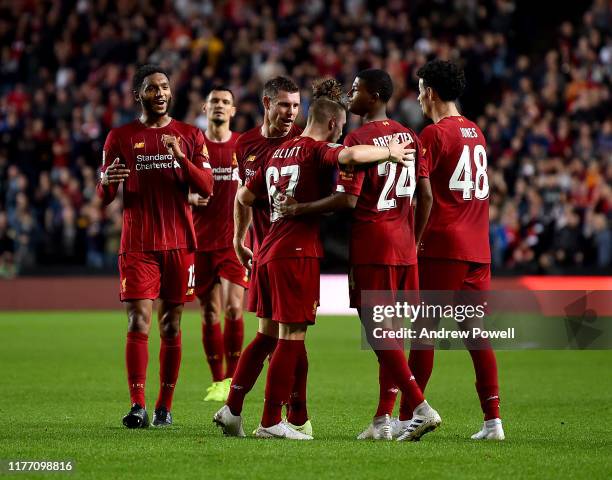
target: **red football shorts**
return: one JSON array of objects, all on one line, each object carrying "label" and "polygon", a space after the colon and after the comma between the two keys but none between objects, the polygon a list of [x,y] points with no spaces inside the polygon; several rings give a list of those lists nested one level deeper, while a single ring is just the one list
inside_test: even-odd
[{"label": "red football shorts", "polygon": [[270,318],[274,321],[282,323],[315,323],[316,313],[319,303],[320,281],[320,266],[318,258],[306,257],[295,257],[275,260],[258,266],[256,279],[252,283],[252,288],[256,289],[258,301],[257,314],[258,318]]},{"label": "red football shorts", "polygon": [[253,259],[251,266],[250,279],[250,287],[247,292],[247,300],[246,311],[254,313],[257,313],[258,299],[258,293],[256,285],[257,271],[257,262]]},{"label": "red football shorts", "polygon": [[224,278],[234,284],[242,286],[244,288],[248,288],[249,282],[248,271],[240,263],[232,246],[227,248],[210,251],[197,251],[195,254],[195,265],[196,285],[195,290],[196,296],[201,297],[207,294],[213,288],[214,284],[218,283],[220,278]]},{"label": "red football shorts", "polygon": [[421,290],[444,290],[455,291],[462,290],[485,291],[490,289],[491,273],[490,264],[477,263],[459,260],[437,258],[419,257],[419,278]]},{"label": "red football shorts", "polygon": [[418,266],[416,265],[352,265],[349,275],[349,287],[350,307],[355,308],[361,308],[361,293],[365,290],[375,290],[396,292],[405,290],[410,291],[417,291],[419,288]]},{"label": "red football shorts", "polygon": [[120,288],[120,300],[161,299],[175,303],[182,303],[194,300],[195,275],[194,252],[184,249],[171,250],[152,252],[132,252],[124,253],[119,256]]}]

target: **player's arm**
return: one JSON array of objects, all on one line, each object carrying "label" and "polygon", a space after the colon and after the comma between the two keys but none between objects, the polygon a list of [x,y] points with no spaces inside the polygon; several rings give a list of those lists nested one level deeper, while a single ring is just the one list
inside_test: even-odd
[{"label": "player's arm", "polygon": [[417,247],[418,248],[428,220],[433,202],[433,198],[431,185],[428,177],[420,177],[417,183],[416,194],[417,204],[415,214],[415,239]]},{"label": "player's arm", "polygon": [[346,209],[354,209],[357,203],[358,196],[346,193],[334,193],[334,194],[312,202],[299,203],[293,198],[285,195],[277,197],[274,203],[275,209],[280,212],[282,216],[293,216],[313,214],[322,214],[331,213]]},{"label": "player's arm", "polygon": [[359,165],[384,161],[389,161],[402,164],[408,167],[408,163],[415,160],[415,150],[409,147],[409,142],[400,143],[397,135],[394,135],[388,146],[384,147],[369,145],[356,145],[345,148],[338,154],[338,163],[342,165]]},{"label": "player's arm", "polygon": [[[119,151],[115,146],[113,131],[110,132],[106,140],[103,151],[103,162],[100,174],[100,180],[96,188],[98,196],[102,199],[103,205],[108,205],[115,199],[119,185],[128,178],[130,171],[126,166],[124,161],[121,159]],[[113,162],[109,164],[106,161],[107,158]]]},{"label": "player's arm", "polygon": [[[234,202],[234,210],[233,214],[234,224],[233,246],[239,260],[243,266],[250,269],[253,253],[249,248],[245,246],[245,241],[247,232],[252,220],[252,207],[243,205],[239,199],[239,195],[242,189],[247,187],[240,187],[236,195]],[[252,194],[248,189],[246,190]]]},{"label": "player's arm", "polygon": [[[183,170],[187,182],[191,190],[203,197],[207,197],[211,195],[213,191],[213,177],[212,170],[209,165],[207,166],[203,162],[203,168],[199,168],[191,161],[185,155],[180,148],[178,138],[171,135],[162,135],[162,141],[164,145],[177,161]],[[202,142],[196,141],[196,157],[203,148],[204,143],[202,138]],[[202,136],[201,132],[198,132],[198,136]]]},{"label": "player's arm", "polygon": [[429,178],[430,172],[432,168],[433,155],[438,153],[438,149],[437,130],[431,126],[425,128],[416,142],[417,152],[418,179],[416,193],[417,204],[415,214],[415,239],[418,250],[421,239],[426,227],[433,203],[433,195]]}]

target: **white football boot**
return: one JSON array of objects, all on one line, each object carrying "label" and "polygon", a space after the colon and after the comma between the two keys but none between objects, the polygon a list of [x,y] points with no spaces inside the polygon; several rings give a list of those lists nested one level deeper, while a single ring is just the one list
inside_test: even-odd
[{"label": "white football boot", "polygon": [[385,415],[374,417],[373,421],[362,433],[357,436],[358,440],[372,439],[375,440],[392,440],[392,428],[390,415]]},{"label": "white football boot", "polygon": [[312,436],[300,432],[296,430],[283,421],[282,421],[277,424],[270,427],[264,427],[260,425],[255,432],[255,436],[259,438],[274,438],[294,440],[313,440]]},{"label": "white football boot", "polygon": [[213,421],[217,426],[221,428],[226,436],[245,437],[242,422],[242,416],[237,416],[232,414],[228,406],[224,405],[221,409],[216,412],[213,417]]},{"label": "white football boot", "polygon": [[391,420],[391,433],[393,438],[397,438],[402,432],[405,428],[407,428],[410,422],[410,420],[411,419],[402,421],[397,417],[392,417]]},{"label": "white football boot", "polygon": [[424,401],[414,409],[413,416],[406,427],[405,427],[397,438],[397,441],[419,441],[421,437],[427,433],[436,429],[442,422],[441,418],[437,411],[432,408],[426,401]]},{"label": "white football boot", "polygon": [[501,419],[497,418],[493,419],[484,421],[483,428],[478,432],[471,436],[471,439],[478,440],[496,440],[501,441],[505,439],[505,436],[503,428]]}]

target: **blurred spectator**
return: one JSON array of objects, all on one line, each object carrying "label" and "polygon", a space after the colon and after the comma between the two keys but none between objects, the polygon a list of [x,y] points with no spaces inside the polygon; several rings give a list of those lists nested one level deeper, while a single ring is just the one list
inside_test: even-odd
[{"label": "blurred spectator", "polygon": [[[477,2],[452,0],[424,1],[313,0],[306,2],[225,1],[125,2],[42,2],[0,2],[0,40],[0,276],[42,264],[83,264],[94,270],[114,265],[121,228],[121,199],[103,211],[94,191],[102,144],[109,129],[133,120],[136,114],[130,83],[137,63],[158,62],[169,69],[174,90],[173,115],[204,129],[207,123],[200,106],[211,85],[221,81],[233,89],[239,109],[232,128],[241,132],[261,122],[260,90],[264,81],[275,74],[290,74],[302,88],[302,122],[310,100],[310,84],[318,76],[335,76],[348,88],[358,70],[370,67],[385,68],[392,76],[396,88],[390,104],[392,117],[418,130],[425,125],[416,96],[416,70],[433,56],[462,63],[469,83],[461,105],[467,115],[476,118],[488,140],[493,268],[524,272],[561,272],[581,268],[611,268],[612,99],[609,91],[612,75],[611,3],[595,0],[589,9],[559,24],[558,31],[538,30],[539,52],[532,45],[518,52],[516,40],[534,37],[529,22],[519,22],[529,5],[511,0]],[[340,264],[347,250],[332,237],[346,225],[339,222],[327,224],[328,267]],[[356,127],[357,118],[350,116],[346,130]]]}]

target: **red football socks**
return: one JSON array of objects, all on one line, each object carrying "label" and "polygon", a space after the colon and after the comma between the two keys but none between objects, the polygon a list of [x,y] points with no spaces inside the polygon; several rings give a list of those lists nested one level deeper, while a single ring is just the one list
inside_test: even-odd
[{"label": "red football socks", "polygon": [[[426,349],[411,349],[409,356],[408,364],[422,393],[424,393],[426,387],[432,372],[434,356],[434,348],[428,348]],[[413,414],[413,410],[410,405],[406,396],[402,395],[400,403],[399,419],[403,421],[411,419]]]},{"label": "red football socks", "polygon": [[299,355],[296,364],[294,384],[290,395],[287,410],[287,420],[292,424],[298,426],[304,425],[308,419],[307,404],[306,398],[307,392],[308,359],[305,344],[301,342],[303,348],[299,351]]},{"label": "red football socks", "polygon": [[169,411],[171,410],[173,396],[179,373],[182,352],[181,337],[181,332],[175,337],[161,337],[161,345],[159,357],[160,363],[160,389],[157,401],[155,407],[157,409],[163,406]]},{"label": "red football socks", "polygon": [[402,392],[402,397],[412,411],[417,406],[424,401],[423,395],[408,365],[407,360],[403,351],[396,349],[390,349],[388,350],[374,350],[379,360],[382,369],[386,369],[396,384]]},{"label": "red football socks", "polygon": [[138,332],[128,332],[126,346],[126,362],[128,382],[131,402],[132,404],[136,403],[145,408],[145,391],[146,373],[148,362],[148,335]]},{"label": "red football socks", "polygon": [[239,360],[242,348],[244,335],[244,322],[242,317],[235,319],[229,319],[225,317],[223,337],[226,365],[225,378],[232,378]]},{"label": "red football socks", "polygon": [[270,427],[281,422],[282,405],[287,402],[294,384],[297,361],[304,349],[304,340],[289,340],[279,339],[277,346],[273,353],[268,371],[265,393],[264,409],[261,422],[262,427]]},{"label": "red football socks", "polygon": [[211,324],[204,322],[202,324],[202,341],[207,360],[212,374],[212,380],[215,382],[223,380],[223,359],[224,355],[223,340],[223,336],[221,331],[221,327],[219,322]]},{"label": "red football socks", "polygon": [[422,392],[424,392],[430,378],[433,369],[434,353],[434,349],[421,347],[423,349],[411,349],[408,362],[410,368]]},{"label": "red football socks", "polygon": [[499,393],[497,367],[495,354],[491,347],[479,350],[470,350],[476,376],[476,387],[484,415],[485,420],[500,418],[499,407]]},{"label": "red football socks", "polygon": [[263,368],[265,359],[274,351],[277,344],[276,338],[258,332],[255,338],[245,349],[240,356],[238,364],[235,370],[229,395],[226,403],[233,415],[240,415],[245,397],[254,385]]},{"label": "red football socks", "polygon": [[376,413],[375,414],[376,417],[387,414],[391,416],[395,405],[398,389],[394,382],[390,372],[383,368],[379,358],[379,401]]}]

